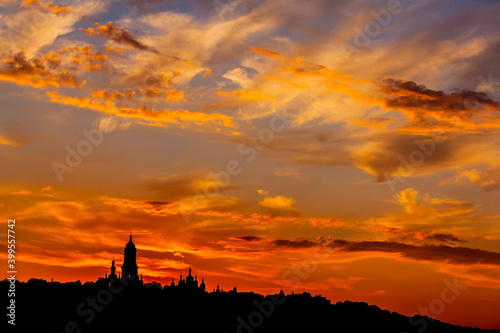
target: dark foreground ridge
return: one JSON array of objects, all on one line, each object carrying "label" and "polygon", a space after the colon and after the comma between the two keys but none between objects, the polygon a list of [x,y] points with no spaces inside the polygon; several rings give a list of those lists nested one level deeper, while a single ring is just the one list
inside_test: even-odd
[{"label": "dark foreground ridge", "polygon": [[[89,332],[198,332],[242,333],[277,332],[340,332],[433,333],[500,332],[496,330],[485,330],[451,325],[427,317],[417,316],[411,318],[367,304],[346,301],[333,304],[322,296],[312,296],[308,293],[286,295],[282,292],[272,295],[264,296],[251,292],[238,292],[234,289],[228,292],[218,290],[209,293],[198,289],[161,287],[158,283],[137,283],[116,279],[110,283],[78,282],[61,283],[35,279],[25,282],[16,282],[16,319],[15,332],[66,332],[70,333]],[[11,281],[0,281],[2,293],[7,293]]]}]

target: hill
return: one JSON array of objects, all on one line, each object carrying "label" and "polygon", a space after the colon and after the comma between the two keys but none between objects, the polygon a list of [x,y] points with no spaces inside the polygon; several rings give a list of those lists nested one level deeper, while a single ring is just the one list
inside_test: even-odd
[{"label": "hill", "polygon": [[[143,286],[130,284],[122,288],[119,283],[112,286],[89,282],[83,284],[79,282],[61,283],[33,279],[25,283],[16,282],[16,331],[25,332],[81,333],[86,332],[186,332],[254,333],[275,332],[328,332],[445,333],[461,333],[500,332],[496,330],[486,330],[452,325],[422,316],[409,317],[364,303],[346,301],[333,304],[322,296],[313,296],[308,293],[286,295],[282,293],[264,296],[254,293],[242,293],[235,290],[227,292],[220,291],[208,293],[193,292],[189,290],[170,290],[152,282]],[[7,292],[8,280],[0,281],[2,290]]]}]

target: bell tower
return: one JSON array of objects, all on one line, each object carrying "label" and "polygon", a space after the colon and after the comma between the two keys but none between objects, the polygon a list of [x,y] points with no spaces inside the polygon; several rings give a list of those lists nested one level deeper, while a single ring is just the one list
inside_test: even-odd
[{"label": "bell tower", "polygon": [[122,275],[121,273],[122,278],[132,279],[138,276],[138,267],[136,261],[136,255],[137,251],[135,245],[132,241],[132,235],[130,235],[129,241],[126,245],[124,251],[124,261],[122,267]]}]

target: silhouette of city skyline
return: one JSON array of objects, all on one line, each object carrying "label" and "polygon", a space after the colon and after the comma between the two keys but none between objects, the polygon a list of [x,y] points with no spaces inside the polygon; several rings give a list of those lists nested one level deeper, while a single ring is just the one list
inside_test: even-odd
[{"label": "silhouette of city skyline", "polygon": [[[125,245],[121,271],[116,275],[116,262],[113,256],[110,273],[98,278],[96,282],[87,281],[83,285],[80,281],[63,283],[32,278],[26,282],[16,282],[18,313],[29,313],[29,320],[19,318],[18,326],[22,331],[78,333],[87,332],[108,332],[112,329],[122,332],[150,332],[168,324],[174,327],[184,327],[184,332],[200,332],[253,333],[262,332],[321,332],[325,331],[338,332],[363,332],[370,331],[391,333],[463,333],[500,332],[496,330],[489,330],[451,325],[426,316],[416,315],[409,317],[362,302],[339,301],[335,304],[320,295],[312,296],[309,292],[285,294],[283,290],[266,296],[251,292],[238,292],[235,286],[231,291],[223,291],[219,286],[211,292],[207,292],[204,278],[200,283],[189,267],[187,276],[180,275],[179,280],[164,286],[156,282],[144,283],[137,264],[137,249],[130,233],[129,242]],[[1,289],[7,289],[10,282],[5,279],[0,284]]]},{"label": "silhouette of city skyline", "polygon": [[[123,263],[121,267],[121,273],[116,274],[116,262],[113,256],[109,276],[106,272],[104,278],[99,277],[95,284],[102,285],[109,285],[113,284],[115,280],[125,280],[129,283],[139,286],[143,286],[144,282],[141,273],[139,276],[139,268],[137,264],[137,249],[133,240],[132,232],[129,237],[129,241],[125,246],[123,252]],[[193,292],[206,293],[206,286],[203,277],[200,284],[197,277],[192,275],[192,268],[189,267],[187,276],[184,279],[182,272],[177,283],[176,284],[173,276],[170,284],[163,286],[163,288],[171,290],[175,289]],[[216,289],[213,289],[213,292],[222,292],[224,291],[218,284]],[[236,286],[231,290],[236,293]],[[158,282],[154,281],[154,283],[157,283],[161,286]]]}]

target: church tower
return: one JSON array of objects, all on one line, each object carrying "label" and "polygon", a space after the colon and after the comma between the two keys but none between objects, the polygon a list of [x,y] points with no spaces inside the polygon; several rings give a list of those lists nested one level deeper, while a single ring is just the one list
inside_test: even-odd
[{"label": "church tower", "polygon": [[111,274],[109,276],[110,279],[117,279],[115,263],[115,261],[113,257],[111,269]]},{"label": "church tower", "polygon": [[124,261],[122,267],[122,275],[121,273],[122,278],[132,279],[138,276],[138,267],[136,261],[136,253],[137,251],[135,245],[132,241],[132,235],[130,235],[130,238],[124,250]]}]

